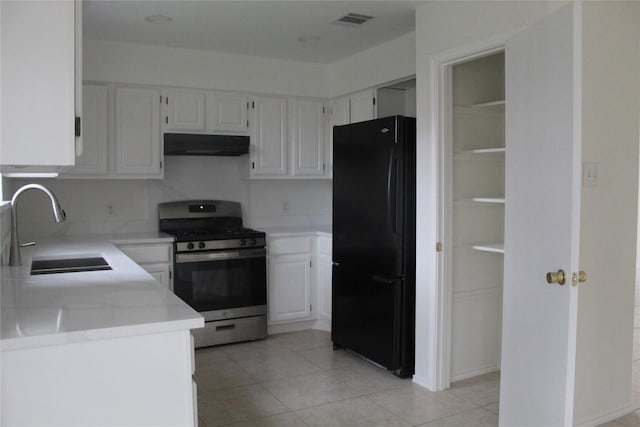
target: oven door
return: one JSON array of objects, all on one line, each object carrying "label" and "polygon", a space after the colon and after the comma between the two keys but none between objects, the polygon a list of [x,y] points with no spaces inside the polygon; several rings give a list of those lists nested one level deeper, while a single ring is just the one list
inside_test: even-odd
[{"label": "oven door", "polygon": [[239,250],[228,250],[212,252],[184,253],[176,254],[174,285],[174,293],[196,310],[202,312],[257,306],[266,306],[267,299],[266,290],[266,249],[262,248]]}]

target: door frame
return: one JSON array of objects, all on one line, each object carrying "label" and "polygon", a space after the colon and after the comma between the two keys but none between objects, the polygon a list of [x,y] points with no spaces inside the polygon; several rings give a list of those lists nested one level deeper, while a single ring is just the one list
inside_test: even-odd
[{"label": "door frame", "polygon": [[449,388],[451,379],[452,307],[452,254],[453,250],[452,239],[452,220],[453,210],[452,193],[453,163],[452,140],[452,123],[451,70],[454,65],[505,51],[506,41],[520,30],[507,32],[491,38],[452,49],[444,51],[431,57],[429,62],[431,101],[431,121],[432,125],[431,136],[437,143],[438,152],[437,191],[438,208],[437,213],[437,239],[442,246],[437,262],[435,303],[436,311],[434,315],[435,331],[431,345],[434,359],[434,390],[443,390]]}]

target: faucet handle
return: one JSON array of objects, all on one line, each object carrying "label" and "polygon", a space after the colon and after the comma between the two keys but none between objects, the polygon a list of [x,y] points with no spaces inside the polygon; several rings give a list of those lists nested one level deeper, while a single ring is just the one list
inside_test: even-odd
[{"label": "faucet handle", "polygon": [[32,242],[28,242],[20,244],[20,247],[24,247],[35,246],[36,244],[36,242],[34,241],[30,241]]}]

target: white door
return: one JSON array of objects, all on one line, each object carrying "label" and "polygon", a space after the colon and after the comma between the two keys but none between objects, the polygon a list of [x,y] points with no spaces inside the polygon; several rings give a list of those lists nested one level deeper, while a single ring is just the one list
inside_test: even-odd
[{"label": "white door", "polygon": [[[524,30],[506,44],[506,162],[505,259],[500,409],[500,426],[560,426],[573,424],[574,381],[575,373],[578,288],[571,285],[571,274],[578,271],[580,200],[580,110],[575,107],[580,99],[580,81],[574,70],[574,50],[581,45],[574,40],[574,9],[569,6]],[[546,283],[546,273],[563,269],[568,277],[564,285]]]}]

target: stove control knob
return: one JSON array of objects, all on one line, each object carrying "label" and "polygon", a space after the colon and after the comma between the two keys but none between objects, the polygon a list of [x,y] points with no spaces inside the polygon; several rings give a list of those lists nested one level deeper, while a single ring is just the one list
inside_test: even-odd
[{"label": "stove control knob", "polygon": [[250,241],[250,245],[253,246],[255,246],[257,243],[256,239],[254,238],[253,237]]},{"label": "stove control knob", "polygon": [[242,246],[246,246],[247,243],[245,239],[241,239],[239,243],[241,247]]},{"label": "stove control knob", "polygon": [[199,242],[198,244],[198,248],[200,249],[204,249],[206,246],[207,245],[203,242]]},{"label": "stove control knob", "polygon": [[194,244],[190,242],[190,243],[187,244],[187,249],[191,250],[194,249]]}]

